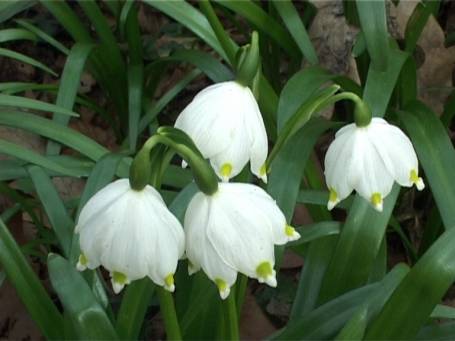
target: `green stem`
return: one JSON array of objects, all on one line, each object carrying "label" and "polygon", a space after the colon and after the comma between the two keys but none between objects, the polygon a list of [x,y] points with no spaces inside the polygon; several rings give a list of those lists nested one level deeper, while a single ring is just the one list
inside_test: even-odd
[{"label": "green stem", "polygon": [[248,277],[244,275],[239,273],[238,276],[236,288],[236,298],[237,312],[240,316],[242,307],[245,297],[246,290],[248,282]]},{"label": "green stem", "polygon": [[227,328],[229,332],[229,340],[234,341],[240,340],[239,338],[238,319],[237,315],[236,298],[231,288],[231,293],[226,299],[226,300],[222,302],[224,310],[225,319],[225,323]]},{"label": "green stem", "polygon": [[208,195],[214,194],[218,189],[218,179],[212,168],[204,158],[191,139],[182,131],[178,129],[170,127],[160,127],[157,133],[148,139],[143,146],[134,159],[130,169],[130,183],[132,188],[136,190],[141,190],[150,182],[151,166],[151,159],[150,154],[152,150],[157,144],[161,144],[170,148],[180,155],[189,165],[193,173],[193,176],[197,185],[202,192]]},{"label": "green stem", "polygon": [[[266,161],[266,168],[268,170],[273,160],[292,135],[294,135],[310,118],[313,114],[318,112],[340,100],[349,100],[353,101],[355,105],[354,116],[355,122],[358,127],[364,127],[371,123],[372,117],[371,111],[366,103],[357,95],[351,92],[344,92],[334,95],[329,94],[331,89],[338,90],[339,86],[334,85],[331,87],[327,88],[327,94],[331,96],[331,97],[322,96],[322,101],[315,102],[316,106],[312,107],[310,111],[298,109],[288,120],[280,135],[278,137],[275,144]],[[301,108],[308,109],[308,105],[304,103]],[[303,115],[303,123],[301,123],[302,117],[298,117]]]},{"label": "green stem", "polygon": [[228,35],[224,29],[213,8],[209,0],[200,0],[199,5],[201,10],[205,15],[211,26],[217,38],[226,54],[228,61],[231,66],[235,66],[235,58],[237,49]]},{"label": "green stem", "polygon": [[355,122],[358,127],[364,127],[370,124],[372,117],[372,113],[368,106],[359,96],[354,93],[350,92],[343,92],[332,97],[330,101],[332,103],[324,103],[324,107],[328,105],[336,102],[340,100],[350,100],[354,102],[355,106],[354,112],[354,116]]},{"label": "green stem", "polygon": [[160,310],[164,321],[167,338],[169,340],[182,340],[180,329],[175,309],[174,300],[172,294],[164,289],[164,287],[157,287],[157,292],[160,304]]}]

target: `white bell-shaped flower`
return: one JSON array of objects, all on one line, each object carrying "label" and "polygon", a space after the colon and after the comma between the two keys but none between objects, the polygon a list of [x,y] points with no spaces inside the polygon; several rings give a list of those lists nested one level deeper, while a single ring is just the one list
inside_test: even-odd
[{"label": "white bell-shaped flower", "polygon": [[220,183],[217,192],[210,196],[200,192],[193,197],[187,209],[184,222],[186,239],[186,252],[189,262],[189,274],[193,273],[202,268],[209,278],[217,284],[222,299],[226,298],[229,294],[231,286],[235,283],[238,272],[274,287],[277,283],[275,270],[274,245],[281,245],[297,239],[301,236],[290,226],[286,224],[285,217],[273,199],[259,187],[250,184],[232,183]]},{"label": "white bell-shaped flower", "polygon": [[209,86],[198,93],[190,104],[184,109],[176,120],[175,127],[181,129],[191,137],[204,157],[210,160],[212,166],[217,174],[223,181],[227,181],[241,172],[249,160],[252,173],[259,177],[265,182],[267,181],[265,166],[268,150],[268,144],[266,132],[261,114],[257,103],[251,90],[235,81],[228,81]]},{"label": "white bell-shaped flower", "polygon": [[120,292],[124,286],[132,281],[148,276],[153,282],[172,292],[175,288],[173,276],[176,270],[178,261],[183,255],[185,245],[183,227],[167,208],[159,193],[152,187],[147,185],[143,190],[137,191],[131,188],[128,179],[120,179],[108,185],[95,194],[82,209],[78,219],[75,232],[80,234],[80,245],[81,253],[77,267],[80,272],[86,268],[93,269],[101,265],[110,272],[112,285],[115,293]]},{"label": "white bell-shaped flower", "polygon": [[327,185],[330,191],[329,200],[327,206],[330,211],[338,202],[345,198],[354,190],[371,203],[377,211],[382,211],[384,198],[389,194],[395,180],[400,186],[410,187],[415,184],[418,190],[424,189],[424,182],[418,175],[418,160],[410,139],[397,127],[388,123],[383,119],[374,117],[368,126],[358,127],[354,123],[341,128],[336,134],[335,139],[329,147],[325,159],[325,176]]}]

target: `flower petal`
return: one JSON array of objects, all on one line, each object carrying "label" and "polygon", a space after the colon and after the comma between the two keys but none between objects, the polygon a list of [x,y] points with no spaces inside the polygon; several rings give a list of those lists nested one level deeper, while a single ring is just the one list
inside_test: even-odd
[{"label": "flower petal", "polygon": [[371,128],[367,130],[371,140],[382,159],[388,171],[392,176],[396,182],[402,186],[411,187],[414,183],[411,179],[411,171],[414,170],[417,176],[418,166],[418,162],[416,154],[412,144],[408,137],[397,127],[389,124],[372,124]]}]

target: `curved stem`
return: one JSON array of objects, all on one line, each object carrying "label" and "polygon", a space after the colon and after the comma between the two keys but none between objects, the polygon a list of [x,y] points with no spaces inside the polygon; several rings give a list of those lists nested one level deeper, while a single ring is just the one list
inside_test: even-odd
[{"label": "curved stem", "polygon": [[136,190],[141,190],[150,182],[151,166],[150,153],[157,144],[162,144],[170,148],[180,155],[190,166],[196,183],[200,190],[207,195],[213,195],[218,189],[218,179],[212,168],[204,158],[192,141],[184,132],[178,129],[170,127],[160,127],[157,133],[148,139],[143,146],[134,159],[130,169],[130,183],[132,188]]},{"label": "curved stem", "polygon": [[[303,110],[301,113],[300,107],[286,123],[285,127],[282,129],[282,133],[278,136],[277,140],[266,161],[266,167],[269,168],[273,160],[291,136],[295,134],[309,119],[314,113],[318,112],[340,100],[349,100],[353,101],[355,105],[354,116],[355,122],[358,127],[365,127],[371,122],[372,114],[367,104],[357,95],[351,92],[344,92],[334,95],[330,94],[330,90],[328,93],[330,97],[323,96],[321,101],[314,102],[317,104],[310,109],[312,110]],[[304,115],[304,123],[299,123],[300,115]],[[307,109],[305,102],[301,108]],[[333,86],[337,90],[337,86]]]},{"label": "curved stem", "polygon": [[157,287],[157,292],[160,304],[160,310],[164,321],[167,338],[169,340],[182,340],[180,329],[175,309],[174,300],[172,294],[164,289],[163,287]]},{"label": "curved stem", "polygon": [[239,338],[238,319],[236,303],[236,297],[232,291],[223,303],[226,326],[229,332],[229,340],[235,341],[240,340]]}]

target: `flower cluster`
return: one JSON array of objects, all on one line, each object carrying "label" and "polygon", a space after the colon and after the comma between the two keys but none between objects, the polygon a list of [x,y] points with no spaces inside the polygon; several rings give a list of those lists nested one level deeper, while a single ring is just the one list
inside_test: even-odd
[{"label": "flower cluster", "polygon": [[[217,183],[216,177],[211,169],[213,189],[195,193],[186,210],[183,227],[167,208],[158,192],[142,178],[141,181],[122,179],[112,183],[94,195],[82,210],[75,230],[80,236],[81,253],[77,266],[78,270],[93,269],[101,265],[110,272],[113,289],[117,293],[131,281],[146,277],[169,291],[174,291],[174,276],[179,258],[187,255],[190,275],[201,268],[217,286],[222,299],[227,298],[239,272],[275,288],[276,282],[274,247],[297,239],[301,236],[289,225],[275,201],[262,189],[256,185],[230,182],[250,161],[251,172],[267,182],[265,166],[268,150],[266,133],[259,108],[250,88],[232,81],[213,85],[200,92],[178,117],[175,126],[189,135],[204,158],[209,159],[214,171],[223,182]],[[418,176],[418,161],[411,142],[401,130],[382,119],[367,116],[341,129],[328,149],[325,160],[325,173],[329,194],[328,206],[329,210],[355,190],[370,202],[376,210],[382,211],[383,199],[391,192],[394,181],[403,186],[415,186],[420,190],[424,188],[423,180]],[[149,172],[150,167],[136,168],[133,161],[133,177]],[[149,167],[149,149],[139,153],[138,164],[146,159]]]},{"label": "flower cluster", "polygon": [[266,181],[265,163],[268,149],[266,132],[258,106],[250,88],[233,81],[211,86],[199,93],[178,118],[175,125],[190,136],[205,158],[209,159],[214,170],[223,182],[218,184],[218,190],[212,194],[198,192],[191,201],[186,211],[183,228],[167,208],[158,192],[149,185],[133,189],[127,179],[117,180],[94,195],[83,208],[77,223],[76,231],[80,236],[81,253],[77,267],[81,271],[87,268],[93,269],[101,265],[110,272],[114,292],[118,293],[127,283],[147,276],[155,283],[170,291],[174,291],[174,275],[178,261],[186,251],[190,275],[201,268],[218,287],[221,298],[225,299],[229,294],[231,286],[235,283],[238,272],[274,287],[277,283],[275,269],[274,246],[298,239],[300,235],[290,226],[274,200],[261,188],[250,184],[228,183],[230,179],[240,173],[249,160],[253,174]]}]

